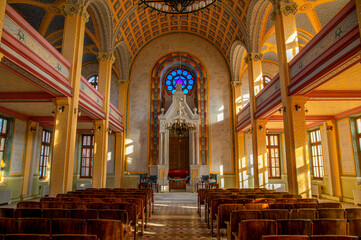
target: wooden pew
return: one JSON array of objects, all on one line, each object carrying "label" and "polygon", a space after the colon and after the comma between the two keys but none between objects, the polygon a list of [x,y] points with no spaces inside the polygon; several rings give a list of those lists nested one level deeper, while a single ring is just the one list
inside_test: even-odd
[{"label": "wooden pew", "polygon": [[309,236],[305,235],[269,235],[268,236],[264,236],[263,235],[262,240],[309,240]]},{"label": "wooden pew", "polygon": [[241,210],[244,208],[243,204],[220,204],[218,208],[218,213],[216,214],[217,230],[217,239],[220,240],[221,232],[221,228],[226,228],[227,226],[225,222],[230,221],[230,216],[233,211],[236,211]]},{"label": "wooden pew", "polygon": [[239,223],[243,220],[259,219],[261,215],[261,211],[259,210],[239,210],[237,211],[233,211],[230,216],[230,220],[229,222],[225,222],[227,226],[227,240],[231,240],[234,232],[237,234],[238,233],[238,229]]},{"label": "wooden pew", "polygon": [[348,233],[347,228],[348,230],[348,224],[346,219],[315,219],[317,220],[313,220],[313,235],[347,235]]},{"label": "wooden pew", "polygon": [[277,223],[277,234],[282,235],[312,235],[313,231],[312,221],[311,220],[301,219],[289,219],[285,220],[278,220]]},{"label": "wooden pew", "polygon": [[246,221],[242,221],[239,225],[238,234],[235,235],[236,239],[241,240],[257,240],[262,239],[262,236],[267,235],[275,235],[277,230],[276,227],[277,226],[276,221],[272,220],[244,220]]}]

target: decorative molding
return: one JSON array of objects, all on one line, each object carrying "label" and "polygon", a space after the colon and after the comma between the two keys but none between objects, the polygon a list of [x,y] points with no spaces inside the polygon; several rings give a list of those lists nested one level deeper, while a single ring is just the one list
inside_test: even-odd
[{"label": "decorative molding", "polygon": [[119,86],[129,85],[127,84],[129,84],[129,80],[127,79],[119,79],[118,82]]},{"label": "decorative molding", "polygon": [[97,57],[98,61],[111,61],[111,63],[114,63],[115,59],[114,55],[112,54],[114,53],[106,52],[101,52],[97,54]]},{"label": "decorative molding", "polygon": [[62,8],[62,11],[65,16],[75,16],[77,15],[83,17],[84,21],[87,22],[88,22],[89,18],[89,15],[87,11],[85,6],[80,4],[64,4]]},{"label": "decorative molding", "polygon": [[235,88],[240,87],[242,86],[242,82],[239,80],[237,81],[231,81],[231,85]]},{"label": "decorative molding", "polygon": [[273,10],[271,13],[271,17],[272,21],[275,21],[277,16],[283,13],[286,16],[293,14],[295,15],[298,11],[298,4],[294,2],[290,2],[276,1],[276,4],[275,2]]},{"label": "decorative molding", "polygon": [[245,60],[246,64],[249,64],[250,61],[255,61],[253,62],[262,61],[263,57],[263,54],[261,53],[248,53],[246,57],[245,56]]}]

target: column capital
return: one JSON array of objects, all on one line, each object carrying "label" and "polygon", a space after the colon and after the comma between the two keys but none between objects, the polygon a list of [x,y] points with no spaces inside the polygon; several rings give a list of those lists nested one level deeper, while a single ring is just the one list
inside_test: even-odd
[{"label": "column capital", "polygon": [[87,22],[88,22],[89,18],[89,15],[87,11],[85,6],[81,4],[64,4],[62,8],[62,11],[65,16],[74,16],[78,15],[82,17],[83,17],[84,21]]},{"label": "column capital", "polygon": [[111,63],[114,63],[115,59],[114,54],[111,52],[99,52],[97,55],[98,62],[99,61],[111,61]]},{"label": "column capital", "polygon": [[298,11],[298,4],[294,2],[284,2],[280,0],[277,0],[274,6],[273,10],[271,14],[271,18],[274,22],[275,20],[277,15],[283,14],[286,16],[293,14],[295,15]]},{"label": "column capital", "polygon": [[122,86],[129,84],[129,80],[127,79],[119,79],[118,82],[119,85],[124,85]]},{"label": "column capital", "polygon": [[242,86],[242,82],[239,80],[237,81],[231,81],[231,85],[235,88],[240,87]]},{"label": "column capital", "polygon": [[245,56],[245,60],[246,64],[249,64],[250,61],[255,61],[253,62],[262,61],[263,57],[263,54],[261,53],[248,53],[246,57]]}]

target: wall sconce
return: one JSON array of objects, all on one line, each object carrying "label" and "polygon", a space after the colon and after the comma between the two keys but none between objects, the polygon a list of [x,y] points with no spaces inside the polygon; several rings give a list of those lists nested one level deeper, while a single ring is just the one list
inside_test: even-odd
[{"label": "wall sconce", "polygon": [[59,108],[59,113],[60,113],[64,112],[65,108],[64,106],[63,106]]},{"label": "wall sconce", "polygon": [[101,126],[98,126],[97,129],[97,131],[100,131],[101,130]]},{"label": "wall sconce", "polygon": [[259,129],[261,132],[263,129],[263,128],[260,124]]},{"label": "wall sconce", "polygon": [[267,129],[266,127],[266,133],[270,132],[269,131],[268,127]]},{"label": "wall sconce", "polygon": [[281,107],[279,110],[279,114],[282,115],[282,112],[286,112],[286,107]]},{"label": "wall sconce", "polygon": [[301,106],[297,104],[295,106],[296,111],[301,111]]},{"label": "wall sconce", "polygon": [[308,109],[306,107],[305,109],[305,113],[307,114],[308,113]]},{"label": "wall sconce", "polygon": [[54,109],[51,113],[52,117],[56,116],[55,115],[55,111]]},{"label": "wall sconce", "polygon": [[331,126],[327,126],[326,129],[327,132],[331,132],[333,129],[333,127]]},{"label": "wall sconce", "polygon": [[251,127],[248,129],[248,133],[252,133],[253,131],[253,127]]},{"label": "wall sconce", "polygon": [[81,111],[78,111],[78,117],[82,116],[81,115]]},{"label": "wall sconce", "polygon": [[94,129],[91,129],[91,133],[94,133]]},{"label": "wall sconce", "polygon": [[36,132],[36,127],[30,127],[30,131],[32,132]]},{"label": "wall sconce", "polygon": [[107,130],[108,134],[112,134],[112,130],[108,128]]}]

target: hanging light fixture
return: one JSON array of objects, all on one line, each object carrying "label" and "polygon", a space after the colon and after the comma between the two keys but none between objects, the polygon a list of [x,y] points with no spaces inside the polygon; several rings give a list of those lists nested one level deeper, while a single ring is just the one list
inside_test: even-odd
[{"label": "hanging light fixture", "polygon": [[145,6],[150,8],[161,13],[170,14],[188,14],[197,12],[209,7],[210,6],[217,2],[220,2],[220,0],[139,0],[139,5],[144,4]]},{"label": "hanging light fixture", "polygon": [[166,129],[168,130],[176,136],[181,137],[185,136],[186,132],[197,128],[196,123],[193,122],[185,117],[185,109],[182,99],[179,99],[178,104],[177,113],[173,118],[171,122],[166,124]]}]

